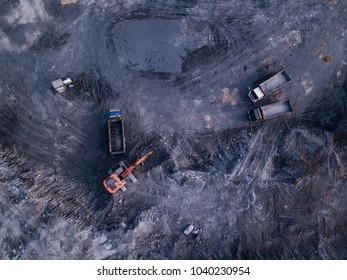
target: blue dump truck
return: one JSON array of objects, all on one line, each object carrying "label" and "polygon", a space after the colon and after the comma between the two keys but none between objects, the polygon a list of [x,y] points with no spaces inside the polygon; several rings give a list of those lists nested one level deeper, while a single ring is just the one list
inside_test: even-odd
[{"label": "blue dump truck", "polygon": [[248,95],[252,102],[255,102],[274,92],[289,82],[291,79],[285,70],[283,70],[278,73],[274,75],[254,88],[249,87],[249,93]]},{"label": "blue dump truck", "polygon": [[108,125],[109,146],[109,150],[112,155],[125,153],[125,142],[124,129],[123,118],[122,114],[120,110],[111,109],[109,112]]},{"label": "blue dump truck", "polygon": [[255,122],[261,120],[263,120],[275,117],[293,112],[293,108],[289,100],[285,100],[287,101],[283,101],[274,103],[254,109],[248,112],[248,115],[251,122]]}]

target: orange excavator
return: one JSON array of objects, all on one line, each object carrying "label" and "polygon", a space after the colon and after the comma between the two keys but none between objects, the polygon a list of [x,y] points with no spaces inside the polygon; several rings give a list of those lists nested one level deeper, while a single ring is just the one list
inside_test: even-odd
[{"label": "orange excavator", "polygon": [[151,151],[146,154],[140,158],[132,165],[128,167],[121,161],[118,167],[114,170],[110,170],[109,172],[110,176],[103,181],[103,184],[106,189],[111,193],[116,193],[120,188],[122,191],[126,191],[126,186],[125,188],[126,180],[124,180],[128,177],[136,184],[137,180],[133,174],[132,173],[132,172],[135,168],[146,160],[153,152],[154,151]]}]

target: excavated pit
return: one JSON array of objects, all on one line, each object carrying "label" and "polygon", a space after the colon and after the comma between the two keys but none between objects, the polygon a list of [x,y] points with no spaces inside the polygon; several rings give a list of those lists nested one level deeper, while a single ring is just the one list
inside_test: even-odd
[{"label": "excavated pit", "polygon": [[114,25],[109,35],[111,38],[112,48],[117,55],[119,63],[125,63],[135,70],[142,71],[168,73],[182,73],[182,65],[187,58],[188,54],[203,48],[212,49],[215,44],[213,41],[214,35],[206,23],[196,22],[185,19],[180,20],[158,19],[134,19],[122,21]]}]

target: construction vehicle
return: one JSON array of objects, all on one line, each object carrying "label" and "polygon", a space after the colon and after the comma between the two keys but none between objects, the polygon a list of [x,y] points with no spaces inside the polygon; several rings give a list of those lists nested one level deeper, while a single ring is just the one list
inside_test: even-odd
[{"label": "construction vehicle", "polygon": [[52,85],[56,93],[60,93],[65,92],[66,89],[69,88],[73,87],[73,83],[72,79],[68,78],[64,79],[59,79],[52,81]]},{"label": "construction vehicle", "polygon": [[195,226],[191,224],[187,226],[183,233],[186,235],[189,235],[191,233],[195,235],[199,234],[200,230],[199,228],[195,227],[193,227]]},{"label": "construction vehicle", "polygon": [[249,89],[248,97],[254,102],[260,100],[266,96],[277,90],[289,82],[291,79],[285,70],[281,71],[270,78],[263,82],[253,89],[251,86]]},{"label": "construction vehicle", "polygon": [[292,106],[289,100],[285,100],[287,101],[283,101],[274,103],[254,109],[248,112],[248,115],[251,122],[255,122],[255,121],[267,119],[275,117],[286,114],[291,113],[293,110]]},{"label": "construction vehicle", "polygon": [[112,155],[125,153],[125,146],[126,148],[125,142],[124,129],[123,118],[122,114],[120,110],[116,110],[112,109],[109,111],[108,126],[109,148],[109,150]]},{"label": "construction vehicle", "polygon": [[154,151],[151,151],[146,154],[140,158],[132,165],[128,167],[126,166],[124,162],[121,161],[118,165],[115,170],[110,170],[109,172],[110,176],[103,181],[103,184],[106,189],[111,193],[115,193],[120,189],[125,192],[126,190],[125,184],[127,183],[126,180],[128,176],[135,184],[137,180],[133,174],[132,173],[132,172],[135,168],[146,160],[153,152]]}]

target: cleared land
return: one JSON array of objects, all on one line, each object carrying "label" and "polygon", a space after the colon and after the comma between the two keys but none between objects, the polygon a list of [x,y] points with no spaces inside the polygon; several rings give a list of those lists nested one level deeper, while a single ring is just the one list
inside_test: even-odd
[{"label": "cleared land", "polygon": [[[0,259],[236,259],[347,259],[347,201],[346,44],[346,23],[347,5],[345,1],[166,1],[164,5],[155,1],[84,1],[63,5],[58,1],[16,0],[0,2],[0,225]],[[290,99],[295,111],[291,117],[274,119],[251,126],[246,113],[254,106],[247,97],[247,87],[260,82],[282,69],[287,70],[292,80],[282,91],[260,101],[259,106],[282,100]],[[119,160],[132,162],[149,148],[155,150],[150,159],[135,171],[139,183],[130,185],[126,193],[109,194],[102,184],[110,167]],[[121,109],[124,117],[127,150],[125,156],[111,156],[108,152],[107,120],[108,111],[113,108]],[[62,94],[54,94],[50,81],[64,77],[74,78],[75,87]],[[187,236],[182,233],[190,223],[201,231]]]}]

